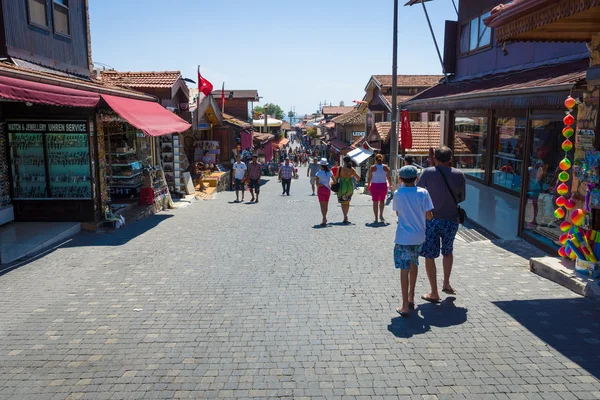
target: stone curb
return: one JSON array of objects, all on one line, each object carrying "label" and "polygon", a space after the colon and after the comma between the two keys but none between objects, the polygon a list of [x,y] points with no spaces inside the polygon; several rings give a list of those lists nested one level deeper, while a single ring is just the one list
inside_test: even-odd
[{"label": "stone curb", "polygon": [[565,287],[574,292],[580,295],[594,300],[600,302],[600,287],[597,280],[592,279],[578,274],[574,272],[573,267],[564,263],[560,259],[553,257],[542,257],[538,258],[531,258],[530,263],[530,271]]}]

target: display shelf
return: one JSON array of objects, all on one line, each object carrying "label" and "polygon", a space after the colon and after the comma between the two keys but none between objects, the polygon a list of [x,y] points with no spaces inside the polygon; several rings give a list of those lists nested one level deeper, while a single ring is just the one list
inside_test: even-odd
[{"label": "display shelf", "polygon": [[135,154],[136,152],[136,150],[130,150],[126,152],[111,152],[110,155],[118,155],[116,156],[122,155],[126,155]]},{"label": "display shelf", "polygon": [[112,178],[115,179],[128,179],[136,177],[142,174],[142,171],[139,172],[129,176],[118,176],[114,175],[110,177]]}]

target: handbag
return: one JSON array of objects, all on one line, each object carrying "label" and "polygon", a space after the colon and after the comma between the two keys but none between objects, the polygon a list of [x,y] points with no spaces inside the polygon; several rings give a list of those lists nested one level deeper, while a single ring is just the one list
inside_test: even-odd
[{"label": "handbag", "polygon": [[331,185],[331,190],[334,192],[338,192],[340,186],[339,183],[339,178],[341,174],[341,166],[338,171],[338,177],[336,177],[336,181],[335,183]]},{"label": "handbag", "polygon": [[464,225],[464,221],[465,222],[467,218],[467,214],[465,210],[460,207],[456,198],[455,194],[452,190],[444,174],[439,167],[436,167],[436,169],[441,175],[447,188],[451,195],[454,201],[457,208],[459,219],[459,223]]}]

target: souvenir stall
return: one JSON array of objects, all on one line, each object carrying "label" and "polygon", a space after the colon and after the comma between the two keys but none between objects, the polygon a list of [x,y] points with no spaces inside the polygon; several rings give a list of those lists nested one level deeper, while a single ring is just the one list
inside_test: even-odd
[{"label": "souvenir stall", "polygon": [[159,137],[160,151],[160,158],[167,184],[172,193],[178,193],[181,195],[185,193],[183,173],[188,170],[189,162],[184,150],[182,138],[181,134],[172,134]]},{"label": "souvenir stall", "polygon": [[[559,256],[575,261],[575,270],[595,278],[600,277],[600,221],[593,217],[594,211],[600,209],[600,152],[595,150],[595,132],[590,130],[578,129],[576,133],[573,127],[575,119],[572,114],[577,105],[576,99],[568,97],[565,103],[567,114],[564,119],[563,139],[562,148],[564,152],[564,157],[559,165],[558,180],[554,190],[555,218],[560,221],[560,229],[562,233],[558,240],[562,246],[558,251]],[[571,140],[575,136],[575,150],[573,158],[571,151],[574,147]]]}]

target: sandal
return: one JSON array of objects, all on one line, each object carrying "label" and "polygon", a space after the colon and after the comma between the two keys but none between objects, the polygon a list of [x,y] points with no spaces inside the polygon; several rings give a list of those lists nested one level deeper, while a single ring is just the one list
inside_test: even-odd
[{"label": "sandal", "polygon": [[410,315],[410,313],[408,313],[401,311],[401,307],[397,307],[396,312],[402,317],[409,317]]},{"label": "sandal", "polygon": [[416,310],[415,309],[415,303],[413,302],[409,302],[409,309],[412,311]]},{"label": "sandal", "polygon": [[442,291],[444,293],[452,295],[456,295],[457,294],[456,290],[450,287],[451,288],[443,288]]},{"label": "sandal", "polygon": [[442,301],[439,298],[435,299],[430,297],[427,295],[422,295],[421,298],[422,299],[429,302],[436,304],[440,303]]},{"label": "sandal", "polygon": [[381,217],[379,218],[382,223],[385,222],[385,218],[383,216],[379,216]]}]

